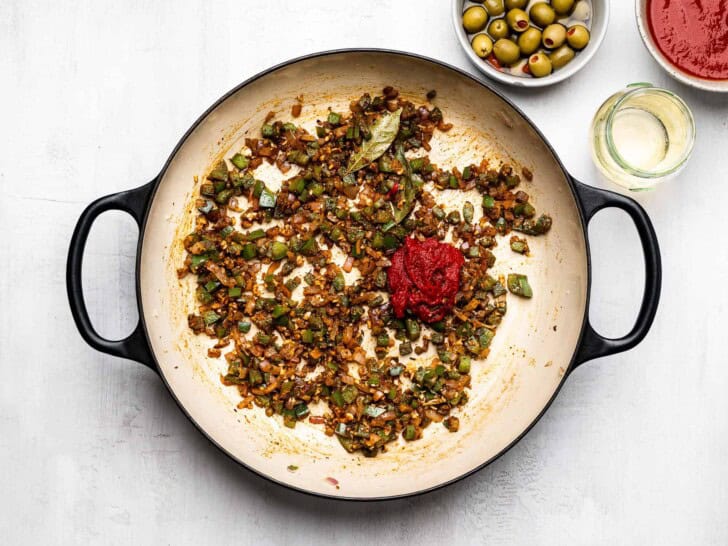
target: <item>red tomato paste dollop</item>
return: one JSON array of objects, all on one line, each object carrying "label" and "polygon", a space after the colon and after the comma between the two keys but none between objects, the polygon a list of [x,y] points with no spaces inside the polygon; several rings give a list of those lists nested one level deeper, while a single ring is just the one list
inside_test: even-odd
[{"label": "red tomato paste dollop", "polygon": [[460,275],[464,260],[462,253],[452,246],[430,238],[421,242],[413,238],[407,238],[402,246],[392,256],[392,264],[387,271],[389,288],[391,293],[391,301],[396,317],[402,318],[408,309],[424,322],[430,323],[442,320],[454,305],[460,282]]},{"label": "red tomato paste dollop", "polygon": [[658,47],[668,60],[677,67],[690,74],[707,79],[719,80],[728,79],[728,0],[649,0],[647,12],[649,27]]}]

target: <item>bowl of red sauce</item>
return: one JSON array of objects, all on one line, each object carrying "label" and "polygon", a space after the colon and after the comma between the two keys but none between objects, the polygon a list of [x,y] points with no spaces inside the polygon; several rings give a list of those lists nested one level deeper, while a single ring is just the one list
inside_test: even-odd
[{"label": "bowl of red sauce", "polygon": [[654,58],[671,76],[688,85],[704,90],[718,92],[728,92],[728,0],[636,0],[636,14],[639,31],[645,45]]}]

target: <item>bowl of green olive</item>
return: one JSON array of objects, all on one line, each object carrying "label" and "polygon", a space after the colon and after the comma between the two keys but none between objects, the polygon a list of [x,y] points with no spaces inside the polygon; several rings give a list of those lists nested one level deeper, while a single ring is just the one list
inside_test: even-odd
[{"label": "bowl of green olive", "polygon": [[458,38],[467,55],[479,70],[489,77],[510,85],[526,87],[541,87],[565,80],[580,70],[591,58],[599,47],[606,33],[609,14],[609,0],[453,0],[453,20]]}]

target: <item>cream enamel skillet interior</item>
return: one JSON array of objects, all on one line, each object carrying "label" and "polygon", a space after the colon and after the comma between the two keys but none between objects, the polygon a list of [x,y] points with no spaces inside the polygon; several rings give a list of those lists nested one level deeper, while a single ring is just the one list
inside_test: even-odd
[{"label": "cream enamel skillet interior", "polygon": [[[403,53],[375,50],[347,50],[323,53],[291,61],[253,77],[223,97],[197,121],[179,143],[157,178],[140,188],[100,198],[83,212],[72,238],[67,269],[68,292],[74,319],[84,339],[97,350],[142,362],[158,373],[189,419],[226,454],[254,472],[283,485],[317,495],[353,499],[380,499],[412,495],[447,485],[479,469],[509,449],[539,419],[570,372],[584,361],[632,348],[647,334],[658,305],[661,273],[658,245],[651,223],[642,208],[629,198],[583,185],[570,177],[543,136],[517,108],[482,82],[457,69],[429,59]],[[279,111],[284,120],[297,96],[303,94],[305,107],[297,123],[312,129],[315,119],[324,117],[328,106],[345,112],[350,102],[365,92],[378,93],[387,84],[398,88],[403,96],[421,105],[428,90],[437,90],[436,103],[454,128],[433,138],[431,158],[444,167],[479,162],[484,156],[530,169],[535,176],[526,188],[538,210],[550,214],[555,221],[547,236],[529,239],[531,257],[515,254],[501,241],[493,273],[526,272],[535,292],[531,300],[509,297],[509,309],[496,334],[488,358],[473,365],[470,401],[455,413],[460,419],[460,431],[452,434],[442,426],[428,426],[421,441],[389,443],[387,451],[372,459],[345,451],[335,438],[324,435],[320,426],[301,421],[295,429],[286,428],[279,417],[267,418],[261,409],[237,410],[238,391],[219,382],[227,363],[206,357],[212,341],[187,329],[187,314],[195,310],[193,279],[177,279],[176,270],[185,260],[180,238],[190,231],[194,216],[194,199],[210,165],[238,148],[246,135],[257,134],[268,111]],[[647,287],[636,324],[627,336],[615,340],[602,338],[589,325],[587,314],[590,284],[590,266],[586,224],[595,212],[608,206],[624,209],[635,222],[645,254]],[[82,296],[81,269],[85,241],[95,217],[112,208],[130,213],[140,226],[136,276],[140,323],[128,339],[113,342],[99,337],[90,323]],[[452,199],[444,204],[454,211],[461,204]]]}]

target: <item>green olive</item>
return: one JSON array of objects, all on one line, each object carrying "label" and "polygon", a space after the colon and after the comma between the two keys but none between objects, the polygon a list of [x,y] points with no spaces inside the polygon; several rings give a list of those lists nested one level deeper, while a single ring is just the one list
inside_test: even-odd
[{"label": "green olive", "polygon": [[589,43],[590,37],[589,29],[582,25],[578,24],[572,26],[567,30],[566,37],[569,46],[576,50],[581,50]]},{"label": "green olive", "polygon": [[528,2],[528,0],[505,0],[505,8],[509,10],[514,9],[523,9],[527,6]]},{"label": "green olive", "polygon": [[563,25],[556,23],[548,26],[543,30],[542,37],[543,46],[549,49],[554,49],[560,47],[566,41],[566,29]]},{"label": "green olive", "polygon": [[551,6],[557,14],[561,16],[569,14],[575,4],[575,0],[551,0]]},{"label": "green olive", "polygon": [[493,17],[502,15],[504,13],[505,9],[503,0],[484,0],[483,4],[489,16]]},{"label": "green olive", "polygon": [[463,28],[469,33],[476,33],[481,31],[486,25],[488,18],[486,10],[480,6],[472,6],[465,11],[463,15]]},{"label": "green olive", "polygon": [[538,50],[541,44],[541,38],[542,34],[540,30],[534,27],[531,27],[521,34],[518,39],[518,45],[523,55],[529,55]]},{"label": "green olive", "polygon": [[507,37],[509,33],[509,29],[505,19],[495,19],[489,24],[487,31],[493,40],[498,40]]},{"label": "green olive", "polygon": [[511,40],[503,38],[496,41],[493,48],[493,52],[497,60],[503,64],[508,65],[516,63],[520,58],[520,50],[517,44]]},{"label": "green olive", "polygon": [[483,58],[487,57],[492,52],[493,48],[493,43],[490,37],[485,34],[477,34],[473,39],[471,43],[472,48],[478,57]]},{"label": "green olive", "polygon": [[530,8],[529,13],[530,19],[537,25],[544,28],[554,22],[556,16],[552,7],[547,2],[537,2]]},{"label": "green olive", "polygon": [[506,16],[506,20],[510,28],[515,32],[519,33],[524,31],[529,28],[529,21],[528,16],[524,10],[520,9],[511,9]]},{"label": "green olive", "polygon": [[549,58],[541,51],[530,56],[528,60],[529,72],[535,77],[539,78],[547,76],[552,73],[552,64]]},{"label": "green olive", "polygon": [[574,57],[575,53],[569,46],[565,44],[551,52],[549,55],[549,58],[554,69],[557,69],[562,67],[569,63]]}]

